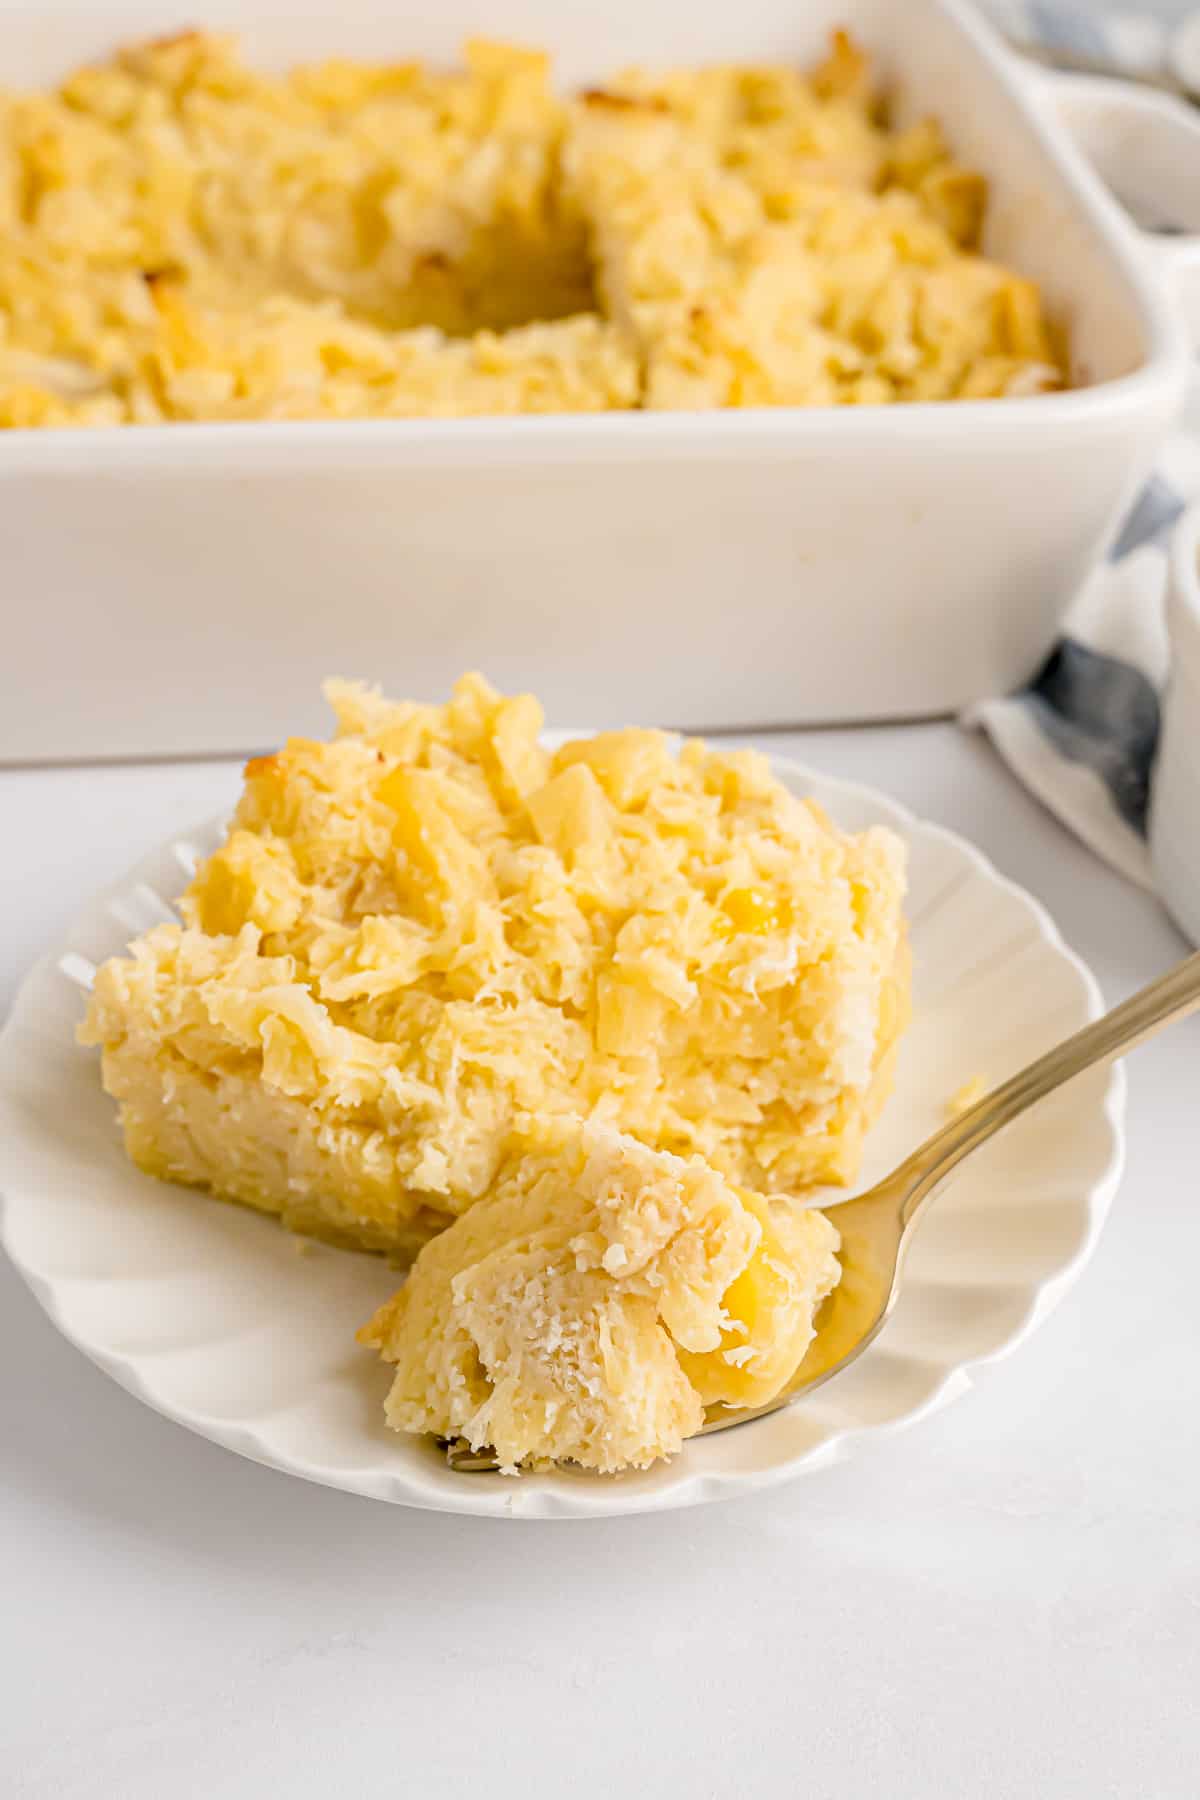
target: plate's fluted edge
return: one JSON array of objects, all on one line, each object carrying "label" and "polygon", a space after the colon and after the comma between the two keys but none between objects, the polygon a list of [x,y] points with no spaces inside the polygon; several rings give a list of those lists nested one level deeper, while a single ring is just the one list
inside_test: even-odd
[{"label": "plate's fluted edge", "polygon": [[[623,1486],[618,1479],[600,1490],[543,1477],[514,1481],[499,1477],[461,1478],[453,1491],[423,1481],[416,1470],[399,1467],[385,1475],[304,1464],[274,1451],[261,1431],[170,1404],[148,1384],[132,1359],[93,1345],[69,1328],[53,1283],[18,1253],[12,1241],[11,1214],[16,1201],[0,1135],[0,1243],[55,1327],[85,1357],[151,1410],[254,1462],[327,1486],[418,1509],[503,1518],[578,1518],[665,1511],[721,1500],[742,1492],[764,1490],[851,1455],[861,1440],[919,1423],[975,1384],[979,1372],[1016,1351],[1053,1310],[1091,1257],[1124,1169],[1126,1080],[1122,1065],[1111,1067],[1100,1114],[1107,1130],[1105,1170],[1079,1197],[1086,1209],[1087,1231],[1074,1257],[1051,1276],[1033,1286],[1025,1318],[998,1347],[948,1367],[941,1382],[917,1404],[887,1420],[834,1429],[820,1441],[766,1469],[687,1475],[651,1493]],[[1037,928],[1038,937],[1057,952],[1079,979],[1088,1019],[1100,1015],[1104,1003],[1092,972],[1065,940],[1044,904],[1000,872],[985,854],[954,831],[918,818],[911,810],[866,785],[831,776],[786,757],[770,755],[771,768],[790,788],[849,798],[872,813],[876,822],[939,842],[967,866],[1019,904]],[[28,991],[39,979],[60,973],[61,955],[85,932],[87,921],[135,886],[183,842],[209,842],[224,828],[225,814],[177,836],[143,856],[125,876],[95,895],[74,919],[61,949],[39,959],[24,979],[0,1035],[0,1073]]]}]

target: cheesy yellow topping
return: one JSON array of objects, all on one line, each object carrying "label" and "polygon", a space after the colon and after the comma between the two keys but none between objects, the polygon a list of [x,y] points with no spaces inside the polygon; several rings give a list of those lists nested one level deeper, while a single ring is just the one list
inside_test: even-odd
[{"label": "cheesy yellow topping", "polygon": [[793,1199],[805,1188],[854,1176],[864,1132],[886,1092],[908,1005],[903,846],[885,829],[848,834],[778,781],[762,756],[630,729],[545,747],[536,700],[498,695],[479,675],[466,675],[446,705],[392,704],[364,686],[329,684],[339,730],[329,743],[299,739],[247,765],[244,791],[224,842],[200,867],[180,903],[182,923],[157,926],[99,969],[81,1040],[102,1047],[104,1083],[118,1101],[129,1154],[146,1170],[270,1212],[298,1231],[416,1261],[408,1282],[359,1335],[395,1367],[386,1413],[393,1426],[492,1444],[507,1469],[564,1458],[607,1472],[673,1454],[713,1405],[762,1405],[801,1364],[821,1301],[841,1278],[834,1226]]},{"label": "cheesy yellow topping", "polygon": [[475,40],[456,71],[332,60],[273,76],[249,70],[229,38],[185,32],[75,71],[53,92],[0,95],[0,427],[862,403],[1024,394],[1060,384],[1063,368],[1035,286],[976,253],[987,198],[984,179],[954,163],[934,122],[891,132],[861,52],[842,35],[816,71],[756,65],[624,74],[583,96],[558,95],[544,54]]},{"label": "cheesy yellow topping", "polygon": [[276,1213],[297,1229],[403,1256],[482,1198],[531,1127],[555,1121],[604,1121],[657,1150],[704,1157],[720,1174],[748,1189],[792,1193],[854,1176],[864,1132],[884,1094],[907,1009],[903,846],[884,828],[849,835],[775,779],[764,757],[631,729],[544,748],[536,700],[498,696],[479,676],[466,676],[447,705],[391,704],[366,688],[330,684],[340,731],[331,742],[292,740],[278,755],[253,761],[226,841],[199,870],[182,902],[183,924],[158,926],[99,971],[83,1039],[104,1047],[104,1081],[119,1102],[129,1153],[146,1169]]}]

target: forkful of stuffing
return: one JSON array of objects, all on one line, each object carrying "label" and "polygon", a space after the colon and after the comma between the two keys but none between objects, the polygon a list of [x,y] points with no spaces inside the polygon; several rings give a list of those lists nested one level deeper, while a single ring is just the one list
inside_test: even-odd
[{"label": "forkful of stuffing", "polygon": [[564,1461],[605,1473],[646,1466],[679,1450],[687,1437],[747,1422],[801,1399],[855,1361],[882,1330],[899,1295],[905,1257],[918,1219],[967,1156],[1072,1078],[1125,1052],[1200,1006],[1200,951],[1030,1064],[945,1125],[868,1192],[835,1206],[836,1225],[822,1212],[732,1186],[697,1156],[685,1161],[602,1126],[563,1127],[536,1152],[518,1157],[489,1196],[421,1252],[408,1283],[359,1334],[397,1367],[385,1412],[393,1427],[437,1434],[457,1471],[508,1473]]}]

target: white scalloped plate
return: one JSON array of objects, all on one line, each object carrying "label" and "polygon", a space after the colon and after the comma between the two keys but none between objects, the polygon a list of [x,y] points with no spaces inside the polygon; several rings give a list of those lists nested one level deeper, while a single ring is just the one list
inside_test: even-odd
[{"label": "white scalloped plate", "polygon": [[[1121,1174],[1124,1085],[1120,1070],[1085,1075],[978,1155],[931,1210],[910,1255],[904,1291],[884,1335],[857,1365],[802,1406],[691,1443],[668,1465],[613,1479],[569,1473],[519,1477],[453,1475],[432,1445],[388,1432],[381,1416],[388,1371],[352,1335],[396,1281],[377,1259],[300,1242],[265,1218],[144,1177],[126,1162],[93,1056],[73,1043],[90,967],[163,916],[193,864],[221,835],[214,824],[160,850],[84,912],[59,956],[42,961],[27,978],[0,1043],[0,1167],[4,1245],[54,1323],[93,1361],[155,1410],[249,1458],[315,1481],[417,1508],[522,1517],[595,1516],[685,1506],[767,1486],[841,1457],[873,1435],[913,1420],[968,1388],[971,1370],[1010,1351],[1043,1319],[1085,1265]],[[850,828],[887,822],[909,842],[916,1017],[903,1051],[897,1089],[872,1139],[862,1184],[875,1180],[943,1119],[947,1097],[976,1073],[995,1083],[1101,1010],[1096,985],[1038,904],[954,835],[919,821],[881,796],[776,759],[775,772]]]}]

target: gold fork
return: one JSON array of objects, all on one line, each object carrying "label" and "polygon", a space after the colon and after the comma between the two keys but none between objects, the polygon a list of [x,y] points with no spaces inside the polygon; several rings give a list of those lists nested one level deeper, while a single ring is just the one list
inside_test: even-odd
[{"label": "gold fork", "polygon": [[[1200,1005],[1200,955],[1199,951],[1094,1022],[1051,1049],[932,1135],[886,1178],[859,1197],[826,1207],[842,1235],[843,1278],[819,1314],[817,1333],[791,1381],[769,1403],[753,1408],[712,1407],[699,1435],[728,1429],[797,1403],[854,1362],[880,1333],[898,1299],[906,1254],[927,1203],[942,1189],[964,1159],[1022,1114],[1081,1073],[1120,1056]],[[444,1446],[449,1467],[459,1473],[489,1473],[498,1467],[489,1449],[474,1451],[460,1438]]]}]

